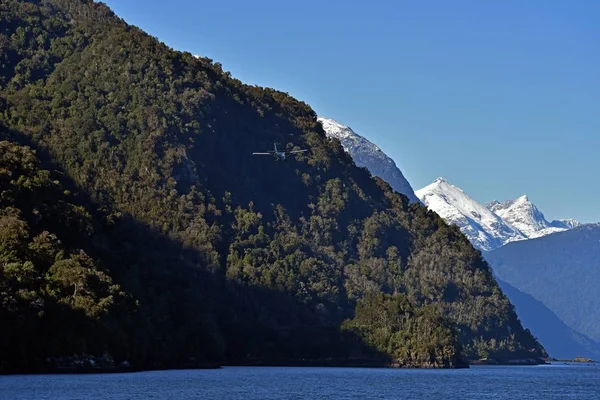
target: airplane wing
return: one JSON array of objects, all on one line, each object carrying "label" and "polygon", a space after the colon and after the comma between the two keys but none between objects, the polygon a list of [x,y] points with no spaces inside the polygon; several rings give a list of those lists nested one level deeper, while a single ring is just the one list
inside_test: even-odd
[{"label": "airplane wing", "polygon": [[308,149],[304,149],[302,150],[295,150],[288,152],[291,153],[298,153],[308,151]]},{"label": "airplane wing", "polygon": [[271,155],[274,153],[272,152],[255,152],[251,154],[255,155]]}]

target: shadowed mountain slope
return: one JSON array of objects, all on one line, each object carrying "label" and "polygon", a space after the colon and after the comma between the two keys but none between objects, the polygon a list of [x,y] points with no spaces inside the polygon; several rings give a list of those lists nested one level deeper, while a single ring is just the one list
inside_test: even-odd
[{"label": "shadowed mountain slope", "polygon": [[[172,50],[137,28],[127,25],[102,4],[84,0],[8,1],[0,4],[0,126],[9,146],[26,144],[37,151],[39,174],[59,173],[58,185],[71,184],[95,223],[86,242],[65,240],[69,252],[85,251],[132,302],[91,318],[107,333],[98,343],[75,323],[72,340],[62,346],[41,346],[32,351],[21,336],[23,325],[12,326],[0,338],[1,349],[20,348],[1,364],[5,367],[36,368],[51,356],[109,353],[115,360],[128,360],[140,368],[197,365],[203,362],[268,362],[323,358],[366,358],[407,365],[451,367],[461,364],[460,358],[492,357],[502,360],[542,357],[546,352],[520,323],[509,301],[499,289],[487,264],[457,228],[446,225],[438,216],[390,189],[389,185],[357,167],[338,142],[329,140],[311,107],[277,90],[244,85],[211,60]],[[57,316],[52,303],[75,311],[86,294],[85,309],[105,304],[93,285],[83,294],[80,282],[65,278],[64,289],[70,296],[56,297],[43,280],[60,258],[37,264],[31,252],[16,253],[8,245],[29,248],[34,234],[75,227],[68,224],[37,225],[37,214],[45,221],[43,204],[22,203],[9,195],[15,190],[32,190],[12,157],[0,169],[6,173],[1,197],[4,216],[9,208],[19,208],[31,232],[0,247],[17,269],[32,269],[39,278],[25,288],[39,293],[43,302],[32,302],[3,272],[2,283],[25,308],[42,306],[41,319]],[[310,149],[283,162],[250,154],[271,148],[273,141],[288,149]],[[2,303],[2,318],[19,318],[19,310]],[[67,276],[78,271],[77,263],[61,263]],[[78,230],[66,232],[65,237],[78,238]],[[40,335],[54,335],[50,328]]]}]

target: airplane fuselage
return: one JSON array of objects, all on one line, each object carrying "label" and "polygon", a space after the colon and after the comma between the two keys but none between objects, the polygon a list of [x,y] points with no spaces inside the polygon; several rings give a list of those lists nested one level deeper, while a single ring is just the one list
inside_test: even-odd
[{"label": "airplane fuselage", "polygon": [[266,152],[255,152],[251,154],[258,155],[270,155],[274,156],[277,160],[285,161],[286,159],[286,154],[291,153],[298,153],[307,151],[306,149],[300,150],[294,150],[289,152],[283,151],[278,150],[277,145],[278,144],[274,143],[274,148],[272,151]]}]

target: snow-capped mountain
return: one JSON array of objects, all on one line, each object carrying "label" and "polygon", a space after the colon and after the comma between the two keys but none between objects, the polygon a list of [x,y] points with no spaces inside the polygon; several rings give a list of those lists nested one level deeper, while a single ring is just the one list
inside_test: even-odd
[{"label": "snow-capped mountain", "polygon": [[531,203],[526,195],[520,197],[516,199],[503,202],[495,201],[482,205],[468,196],[459,188],[449,183],[444,178],[438,178],[435,182],[417,191],[416,194],[424,204],[437,213],[447,222],[458,226],[476,248],[487,251],[493,250],[511,242],[541,237],[552,233],[564,231],[580,225],[577,220],[556,220],[549,222],[535,205]]},{"label": "snow-capped mountain", "polygon": [[394,190],[407,196],[411,203],[419,201],[412,188],[392,159],[385,154],[378,146],[356,133],[350,128],[331,119],[322,117],[318,117],[327,136],[337,138],[346,152],[351,156],[357,166],[366,168],[370,171],[372,175],[377,176],[389,183]]},{"label": "snow-capped mountain", "polygon": [[548,234],[567,230],[579,225],[578,221],[570,220],[567,222],[556,220],[550,222],[546,220],[542,212],[540,212],[536,206],[530,202],[527,196],[523,195],[515,200],[509,200],[501,203],[496,200],[486,204],[486,207],[502,218],[506,222],[516,228],[529,239],[544,236]]},{"label": "snow-capped mountain", "polygon": [[431,184],[415,192],[417,196],[429,209],[434,211],[447,222],[458,226],[475,247],[484,250],[492,250],[512,241],[525,239],[524,235],[505,221],[491,210],[471,198],[459,188],[451,184],[442,178],[438,178]]},{"label": "snow-capped mountain", "polygon": [[562,224],[569,229],[577,228],[578,227],[583,225],[582,223],[576,220],[571,218],[572,219],[561,219],[557,220],[558,222]]}]

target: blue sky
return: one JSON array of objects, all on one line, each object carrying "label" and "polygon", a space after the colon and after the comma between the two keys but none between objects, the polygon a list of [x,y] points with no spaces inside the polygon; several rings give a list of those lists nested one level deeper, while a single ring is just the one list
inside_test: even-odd
[{"label": "blue sky", "polygon": [[492,1],[435,0],[427,1],[383,0],[366,1],[318,0],[224,0],[220,1],[174,0],[107,0],[107,4],[127,22],[140,27],[173,48],[211,57],[243,82],[280,89],[311,105],[318,114],[340,121],[379,145],[397,164],[416,190],[442,176],[480,202],[513,198],[525,193],[550,218],[574,217],[585,222],[600,221],[600,11],[600,0],[514,0]]}]

